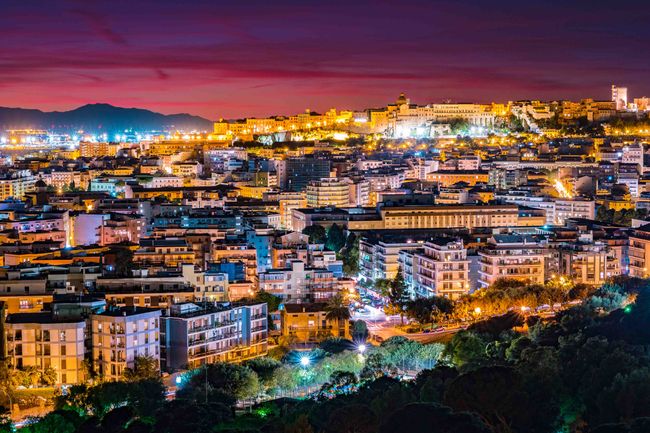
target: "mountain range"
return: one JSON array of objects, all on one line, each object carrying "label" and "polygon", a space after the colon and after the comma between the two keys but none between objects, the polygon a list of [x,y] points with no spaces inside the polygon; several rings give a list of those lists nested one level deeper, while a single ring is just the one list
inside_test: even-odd
[{"label": "mountain range", "polygon": [[34,109],[0,107],[0,131],[12,129],[42,129],[58,133],[72,133],[78,131],[95,134],[114,134],[123,132],[130,129],[138,132],[188,130],[207,131],[212,130],[212,121],[198,116],[194,116],[186,113],[166,115],[143,109],[118,107],[108,104],[97,103],[85,105],[69,111],[62,111],[46,112]]}]

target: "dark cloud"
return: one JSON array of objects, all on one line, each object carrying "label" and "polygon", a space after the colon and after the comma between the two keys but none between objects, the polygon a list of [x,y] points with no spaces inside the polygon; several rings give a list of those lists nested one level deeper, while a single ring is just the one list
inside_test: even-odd
[{"label": "dark cloud", "polygon": [[0,101],[5,105],[58,109],[93,101],[136,105],[166,111],[188,111],[214,118],[302,111],[306,106],[319,110],[333,106],[359,108],[384,104],[405,90],[413,100],[422,103],[444,100],[504,101],[527,98],[553,99],[591,97],[606,98],[611,82],[628,85],[632,96],[650,94],[648,49],[650,6],[637,0],[622,1],[613,8],[610,2],[549,0],[542,2],[464,0],[407,0],[307,2],[295,0],[263,1],[165,0],[61,1],[34,0],[9,3],[0,16]]}]

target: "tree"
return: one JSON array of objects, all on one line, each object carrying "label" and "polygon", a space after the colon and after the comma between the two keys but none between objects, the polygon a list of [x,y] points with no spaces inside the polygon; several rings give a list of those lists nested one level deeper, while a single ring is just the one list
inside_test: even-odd
[{"label": "tree", "polygon": [[57,373],[55,369],[50,366],[46,368],[40,373],[40,381],[42,385],[49,386],[53,386],[56,384],[57,380]]},{"label": "tree", "polygon": [[350,276],[356,276],[359,271],[359,237],[354,234],[355,233],[350,232],[346,241],[346,244],[343,250],[341,251],[340,256],[343,261],[343,270],[345,275]]},{"label": "tree", "polygon": [[274,312],[278,310],[282,300],[281,298],[263,290],[259,290],[255,295],[253,299],[255,302],[266,303],[268,307],[268,312]]},{"label": "tree", "polygon": [[215,425],[233,420],[233,413],[229,407],[220,403],[210,403],[206,404],[198,402],[191,402],[177,399],[165,405],[165,408],[158,413],[153,431],[157,433],[210,433],[215,431]]},{"label": "tree", "polygon": [[127,367],[124,371],[123,375],[125,380],[131,382],[136,382],[142,380],[155,380],[160,378],[159,366],[157,360],[150,356],[137,356],[134,360],[134,367]]},{"label": "tree", "polygon": [[388,314],[399,314],[403,324],[404,312],[404,308],[409,299],[405,282],[403,276],[402,271],[400,266],[395,277],[391,282],[389,287],[387,311]]},{"label": "tree", "polygon": [[371,408],[364,404],[350,404],[342,407],[333,411],[330,416],[325,431],[327,433],[376,433],[378,421]]},{"label": "tree", "polygon": [[21,430],[22,432],[29,433],[75,433],[82,421],[82,418],[74,411],[59,410],[48,413],[45,417],[41,418],[36,422],[28,425]]},{"label": "tree", "polygon": [[540,401],[538,396],[533,395],[525,390],[523,378],[513,369],[508,367],[485,367],[460,375],[449,384],[444,396],[444,403],[457,411],[464,411],[476,413],[494,432],[548,432],[557,427],[559,411],[554,406],[544,406],[545,411],[536,403]]},{"label": "tree", "polygon": [[114,258],[115,262],[114,269],[114,274],[119,277],[130,277],[132,273],[134,267],[133,258],[134,253],[130,248],[122,246],[115,246],[111,248]]},{"label": "tree", "polygon": [[326,314],[326,320],[331,321],[336,321],[338,330],[338,336],[345,336],[345,328],[341,325],[348,321],[349,321],[351,316],[350,311],[341,294],[339,293],[330,298],[325,308]]},{"label": "tree", "polygon": [[357,343],[366,341],[369,335],[368,327],[365,321],[361,320],[356,320],[353,322],[352,337],[353,341],[357,342]]},{"label": "tree", "polygon": [[388,417],[379,430],[380,433],[424,432],[449,433],[490,433],[491,431],[484,423],[473,414],[465,413],[454,413],[450,408],[436,404],[430,403],[411,403],[397,410]]},{"label": "tree", "polygon": [[346,238],[344,233],[340,226],[339,227],[336,223],[331,226],[327,232],[327,238],[325,246],[328,250],[338,252],[345,246]]},{"label": "tree", "polygon": [[327,233],[324,227],[317,225],[312,225],[303,229],[302,233],[309,236],[309,244],[324,244],[327,240]]},{"label": "tree", "polygon": [[206,393],[205,382],[207,373],[207,387],[208,401],[229,403],[233,403],[239,400],[254,397],[259,393],[259,380],[257,374],[249,367],[234,364],[219,362],[220,363],[210,364],[200,368],[191,371],[189,379],[185,385],[176,393],[179,398],[193,400],[199,402],[204,402]]},{"label": "tree", "polygon": [[419,323],[423,324],[432,323],[452,314],[454,307],[454,305],[452,301],[446,298],[434,296],[427,298],[417,298],[413,300],[409,300],[404,303],[405,312],[407,316],[418,321]]}]

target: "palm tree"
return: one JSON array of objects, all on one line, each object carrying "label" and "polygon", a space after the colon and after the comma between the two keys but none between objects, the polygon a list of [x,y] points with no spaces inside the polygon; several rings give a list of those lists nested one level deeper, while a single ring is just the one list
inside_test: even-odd
[{"label": "palm tree", "polygon": [[344,329],[341,328],[341,323],[350,320],[351,316],[348,306],[345,302],[343,297],[340,293],[335,295],[330,299],[325,308],[327,312],[325,317],[327,321],[337,321],[338,335],[340,337],[344,337]]}]

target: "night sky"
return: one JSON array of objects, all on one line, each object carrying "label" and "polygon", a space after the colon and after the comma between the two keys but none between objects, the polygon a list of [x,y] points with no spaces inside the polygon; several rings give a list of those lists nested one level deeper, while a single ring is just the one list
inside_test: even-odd
[{"label": "night sky", "polygon": [[359,108],[386,105],[404,90],[413,102],[514,100],[593,97],[608,100],[611,83],[628,86],[630,98],[650,95],[650,4],[646,1],[453,1],[416,0],[384,1],[245,0],[233,1],[155,0],[0,0],[0,106],[16,106],[58,111],[94,102],[146,108],[165,113],[186,112],[211,118],[294,113],[308,108],[321,111],[331,107]]}]

